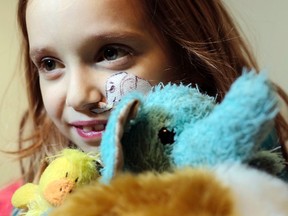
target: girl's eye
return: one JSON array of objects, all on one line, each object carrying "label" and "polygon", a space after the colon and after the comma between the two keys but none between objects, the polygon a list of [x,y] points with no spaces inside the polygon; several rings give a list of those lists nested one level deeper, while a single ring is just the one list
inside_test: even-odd
[{"label": "girl's eye", "polygon": [[63,68],[65,66],[62,63],[55,59],[46,57],[46,58],[41,59],[39,63],[36,65],[38,65],[38,69],[40,73],[46,73],[54,71],[54,70]]},{"label": "girl's eye", "polygon": [[123,47],[115,45],[107,46],[103,48],[101,52],[99,57],[98,62],[105,61],[115,61],[128,56],[132,54],[131,53],[128,48]]},{"label": "girl's eye", "polygon": [[48,80],[53,80],[57,78],[61,75],[63,70],[65,66],[60,60],[50,57],[46,57],[39,59],[40,60],[35,62],[37,63],[35,64],[38,70],[38,72],[41,76],[42,77]]},{"label": "girl's eye", "polygon": [[134,62],[134,60],[133,56],[135,55],[135,51],[131,48],[125,45],[119,44],[110,44],[101,48],[97,55],[96,59],[96,63],[100,66],[111,70],[124,70],[132,66]]},{"label": "girl's eye", "polygon": [[108,69],[115,70],[124,70],[132,66],[134,62],[135,51],[131,48],[125,45],[117,44],[113,44],[111,45],[107,45],[102,48],[98,54],[96,59],[96,63],[100,66]]},{"label": "girl's eye", "polygon": [[119,54],[118,55],[118,50],[116,48],[110,47],[112,48],[108,48],[103,51],[103,58],[109,61],[112,61],[117,59]]},{"label": "girl's eye", "polygon": [[45,69],[47,71],[51,71],[55,69],[56,69],[56,64],[55,60],[49,59],[45,59],[42,61],[43,69]]}]

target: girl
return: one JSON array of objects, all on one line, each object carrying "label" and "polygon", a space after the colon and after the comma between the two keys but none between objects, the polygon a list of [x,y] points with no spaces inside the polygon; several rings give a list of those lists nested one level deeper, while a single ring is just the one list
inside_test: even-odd
[{"label": "girl", "polygon": [[[233,81],[241,74],[243,67],[258,69],[257,64],[248,47],[241,36],[229,14],[220,0],[96,0],[19,0],[18,7],[18,19],[23,38],[23,52],[29,107],[20,125],[19,140],[19,153],[22,159],[27,157],[30,162],[26,168],[21,159],[21,164],[25,182],[38,180],[36,173],[41,173],[41,161],[45,156],[53,154],[67,146],[80,148],[85,151],[97,151],[110,111],[99,113],[92,112],[93,109],[106,102],[105,91],[105,83],[108,77],[117,72],[124,71],[147,80],[153,85],[162,82],[188,83],[197,84],[202,91],[217,97],[220,102]],[[279,143],[282,149],[283,157],[287,156],[284,143],[287,139],[287,124],[282,116],[278,115],[276,122],[276,126]],[[288,104],[288,99],[282,90],[278,88],[279,93]]]}]

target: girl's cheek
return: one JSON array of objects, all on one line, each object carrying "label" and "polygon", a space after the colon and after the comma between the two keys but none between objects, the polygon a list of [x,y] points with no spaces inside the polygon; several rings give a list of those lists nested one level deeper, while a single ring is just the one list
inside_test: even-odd
[{"label": "girl's cheek", "polygon": [[41,85],[40,83],[41,88],[41,92],[44,105],[45,108],[48,115],[53,121],[61,118],[65,104],[65,96],[63,91],[64,90],[55,86],[43,84]]}]

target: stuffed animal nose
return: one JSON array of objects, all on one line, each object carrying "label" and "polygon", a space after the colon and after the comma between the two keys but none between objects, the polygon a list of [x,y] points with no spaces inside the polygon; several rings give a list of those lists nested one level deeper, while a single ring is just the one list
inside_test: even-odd
[{"label": "stuffed animal nose", "polygon": [[44,198],[52,205],[56,207],[61,205],[65,199],[68,194],[72,192],[75,186],[75,181],[74,181],[67,179],[58,179],[60,180],[56,180],[48,184],[43,193],[44,194]]}]

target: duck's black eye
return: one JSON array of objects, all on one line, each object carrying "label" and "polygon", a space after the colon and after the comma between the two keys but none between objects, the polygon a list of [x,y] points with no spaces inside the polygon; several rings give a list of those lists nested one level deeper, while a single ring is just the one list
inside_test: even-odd
[{"label": "duck's black eye", "polygon": [[158,134],[158,136],[160,140],[163,145],[170,144],[174,143],[174,139],[175,133],[172,131],[167,130],[169,129],[162,127],[164,128],[161,128]]}]

